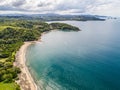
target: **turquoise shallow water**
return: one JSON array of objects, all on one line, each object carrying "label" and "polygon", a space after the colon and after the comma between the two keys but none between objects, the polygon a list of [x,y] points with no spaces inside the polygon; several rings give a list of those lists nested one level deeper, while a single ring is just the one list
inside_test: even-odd
[{"label": "turquoise shallow water", "polygon": [[90,21],[86,22],[72,21],[63,21],[63,22],[80,27],[82,31],[76,32],[71,32],[53,31],[46,34],[42,36],[42,43],[37,43],[30,46],[29,47],[26,54],[27,64],[29,67],[33,76],[36,80],[38,84],[43,86],[43,90],[120,90],[120,21],[118,20],[109,20],[105,21]]}]

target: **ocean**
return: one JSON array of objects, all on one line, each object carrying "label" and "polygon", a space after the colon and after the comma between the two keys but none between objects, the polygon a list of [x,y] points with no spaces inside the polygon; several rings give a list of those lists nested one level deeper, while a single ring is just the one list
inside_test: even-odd
[{"label": "ocean", "polygon": [[41,37],[42,42],[38,42],[29,46],[27,50],[26,57],[27,61],[26,63],[29,68],[30,71],[38,86],[41,87],[41,85],[43,90],[120,90],[120,19],[115,19],[117,20],[96,21],[88,21],[84,22],[80,21],[58,21],[60,22],[67,23],[78,27],[82,30],[78,32],[71,31],[67,32],[54,30],[45,34]]}]

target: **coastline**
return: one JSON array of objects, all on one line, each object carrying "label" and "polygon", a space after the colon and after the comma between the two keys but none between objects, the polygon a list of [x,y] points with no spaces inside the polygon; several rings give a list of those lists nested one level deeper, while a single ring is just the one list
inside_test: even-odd
[{"label": "coastline", "polygon": [[20,84],[20,89],[23,90],[42,90],[42,86],[40,87],[38,87],[36,83],[35,82],[35,81],[32,76],[27,65],[26,64],[26,56],[25,58],[27,48],[32,44],[39,42],[41,42],[41,36],[42,36],[47,33],[49,32],[43,32],[40,37],[37,41],[32,41],[24,42],[24,43],[16,53],[15,57],[15,61],[13,65],[20,68],[21,72],[22,73],[18,74],[18,77],[19,79],[15,81],[19,86]]},{"label": "coastline", "polygon": [[37,90],[38,88],[29,70],[27,66],[26,65],[26,58],[25,57],[26,51],[29,45],[30,45],[36,42],[37,41],[34,41],[30,42],[24,42],[24,43],[19,50],[18,52],[17,50],[16,56],[15,63],[14,61],[14,66],[16,66],[20,68],[21,69],[21,73],[18,75],[19,79],[20,80],[15,81],[20,85],[21,90]]}]

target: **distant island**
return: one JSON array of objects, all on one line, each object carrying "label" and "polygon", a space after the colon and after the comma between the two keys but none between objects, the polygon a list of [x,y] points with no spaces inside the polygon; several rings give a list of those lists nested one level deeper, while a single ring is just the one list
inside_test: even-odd
[{"label": "distant island", "polygon": [[[15,82],[21,78],[18,78],[18,74],[22,72],[21,70],[22,68],[18,62],[16,64],[16,53],[24,43],[25,42],[31,41],[35,41],[38,40],[43,32],[54,30],[71,31],[79,31],[81,30],[77,27],[73,26],[63,23],[51,23],[49,24],[42,21],[34,20],[23,20],[12,18],[0,18],[0,85],[3,86],[5,86],[7,89],[7,85],[10,90],[20,90],[20,86],[16,83]],[[21,63],[25,66],[22,67],[26,68],[25,63]],[[10,88],[14,88],[15,89],[10,89],[9,86],[15,86]],[[26,70],[24,74],[28,72]],[[20,53],[21,56],[23,53]],[[27,83],[23,82],[21,83],[25,83],[25,84]],[[23,51],[24,52],[25,54],[25,51]],[[27,45],[29,45],[28,43]],[[22,58],[21,60],[23,60]],[[24,60],[23,62],[25,62]],[[24,48],[25,50],[25,47]]]},{"label": "distant island", "polygon": [[26,20],[24,19],[29,20],[33,20],[48,21],[69,21],[67,20],[74,21],[72,20],[77,21],[103,21],[107,20],[105,19],[109,17],[105,16],[93,15],[63,15],[55,14],[51,14],[47,13],[49,14],[37,14],[27,15],[21,14],[11,15],[13,14],[9,15],[11,14],[7,15],[7,14],[0,15],[0,18],[8,18],[17,19],[21,19]]}]

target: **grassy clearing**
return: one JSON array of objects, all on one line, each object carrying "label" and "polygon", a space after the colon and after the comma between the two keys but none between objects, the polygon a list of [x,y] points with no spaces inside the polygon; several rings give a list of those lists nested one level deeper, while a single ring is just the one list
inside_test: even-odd
[{"label": "grassy clearing", "polygon": [[0,26],[0,31],[1,31],[7,28],[12,28],[16,30],[20,29],[20,27],[8,26],[2,26],[4,25]]},{"label": "grassy clearing", "polygon": [[16,84],[14,83],[0,83],[0,90],[16,90]]},{"label": "grassy clearing", "polygon": [[0,58],[0,62],[4,62],[9,58]]}]

